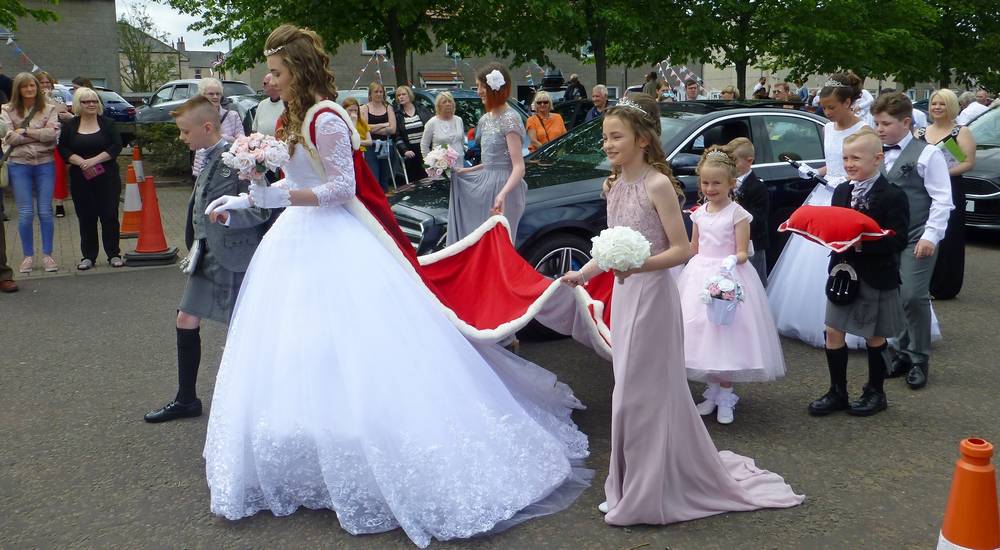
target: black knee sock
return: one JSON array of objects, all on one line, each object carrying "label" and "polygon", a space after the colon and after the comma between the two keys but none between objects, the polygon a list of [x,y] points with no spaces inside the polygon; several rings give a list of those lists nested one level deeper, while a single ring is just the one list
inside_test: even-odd
[{"label": "black knee sock", "polygon": [[196,384],[201,352],[200,328],[190,329],[176,328],[177,340],[178,382],[178,391],[175,399],[182,403],[187,403],[196,399]]},{"label": "black knee sock", "polygon": [[878,347],[873,347],[869,346],[867,350],[868,360],[868,386],[873,389],[884,394],[884,389],[883,385],[886,373],[885,353],[888,345],[884,344]]},{"label": "black knee sock", "polygon": [[826,353],[831,382],[831,386],[840,391],[846,392],[847,380],[848,351],[846,345],[836,349],[825,348]]}]

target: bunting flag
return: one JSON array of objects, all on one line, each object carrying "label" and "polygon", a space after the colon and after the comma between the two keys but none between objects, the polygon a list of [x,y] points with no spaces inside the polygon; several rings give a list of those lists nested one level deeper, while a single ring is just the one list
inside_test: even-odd
[{"label": "bunting flag", "polygon": [[356,89],[358,84],[372,62],[376,59],[376,55],[374,53],[362,68],[352,87]]},{"label": "bunting flag", "polygon": [[33,73],[39,71],[40,67],[32,60],[27,55],[11,36],[7,36],[6,45],[13,46],[15,54],[18,56],[22,64],[32,67],[31,72]]}]

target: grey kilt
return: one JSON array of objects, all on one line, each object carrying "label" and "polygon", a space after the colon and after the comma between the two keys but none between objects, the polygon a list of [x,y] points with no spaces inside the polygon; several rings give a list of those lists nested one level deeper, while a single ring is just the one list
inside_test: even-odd
[{"label": "grey kilt", "polygon": [[190,275],[178,309],[184,312],[202,319],[209,319],[225,324],[229,323],[244,276],[242,272],[233,272],[226,269],[214,258],[211,251],[207,246],[207,242],[202,240],[202,252],[195,271]]},{"label": "grey kilt", "polygon": [[827,300],[825,320],[826,325],[850,334],[868,338],[876,336],[893,337],[905,328],[905,321],[899,289],[879,290],[872,287],[863,280],[859,280],[859,290],[857,298],[851,304],[837,305]]}]

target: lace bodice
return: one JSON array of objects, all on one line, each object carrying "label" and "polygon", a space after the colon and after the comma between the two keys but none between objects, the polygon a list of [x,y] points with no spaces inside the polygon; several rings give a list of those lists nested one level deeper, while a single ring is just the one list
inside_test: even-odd
[{"label": "lace bodice", "polygon": [[488,167],[495,166],[512,167],[511,158],[506,140],[507,133],[516,133],[521,140],[521,148],[527,143],[527,137],[525,129],[519,115],[512,108],[507,108],[498,118],[489,113],[487,113],[481,117],[478,125],[477,138],[481,144],[482,158],[482,164]]},{"label": "lace bodice", "polygon": [[645,176],[641,180],[634,182],[617,181],[607,195],[607,215],[609,227],[620,226],[627,226],[641,233],[651,244],[651,254],[655,255],[669,248],[669,242],[657,212],[648,195],[645,186]]},{"label": "lace bodice", "polygon": [[[284,168],[286,178],[276,185],[282,184],[291,189],[311,189],[316,196],[321,207],[337,206],[344,203],[354,196],[356,183],[355,178],[353,153],[350,129],[340,116],[333,113],[321,113],[316,120],[316,142],[317,150],[311,150],[301,143],[295,149],[289,161]],[[317,173],[316,159],[322,167],[324,173]]]},{"label": "lace bodice", "polygon": [[752,221],[752,215],[734,201],[718,212],[709,212],[705,204],[691,214],[692,223],[697,225],[699,234],[698,243],[698,256],[714,258],[723,258],[737,253],[734,225],[743,220]]}]

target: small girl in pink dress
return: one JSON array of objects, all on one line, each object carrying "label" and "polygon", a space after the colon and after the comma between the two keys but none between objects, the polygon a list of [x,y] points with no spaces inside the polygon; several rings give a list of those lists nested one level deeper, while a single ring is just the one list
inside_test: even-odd
[{"label": "small girl in pink dress", "polygon": [[[680,299],[670,268],[682,264],[691,254],[677,198],[679,189],[671,177],[660,143],[660,113],[655,99],[645,94],[633,94],[606,111],[603,122],[603,148],[612,166],[612,174],[603,185],[607,200],[609,226],[627,226],[641,233],[651,243],[651,255],[640,268],[618,273],[612,292],[611,326],[612,358],[615,384],[612,396],[611,458],[605,488],[606,501],[599,506],[608,525],[667,524],[726,512],[789,507],[800,504],[804,497],[795,494],[779,475],[757,468],[752,459],[716,449],[692,402],[685,378],[684,343],[685,336]],[[561,280],[572,287],[583,283],[601,271],[593,260],[580,270],[567,273]]]},{"label": "small girl in pink dress", "polygon": [[[734,421],[734,409],[739,397],[733,392],[732,382],[772,381],[784,375],[785,369],[781,347],[764,288],[755,269],[748,263],[751,215],[733,199],[737,173],[736,160],[728,150],[715,146],[706,151],[699,164],[700,189],[704,204],[690,215],[693,225],[692,244],[695,254],[684,269],[678,281],[684,320],[686,369],[689,380],[709,382],[702,401],[697,408],[702,417],[716,411],[718,423],[729,424]],[[722,325],[711,318],[704,294],[708,280],[722,273],[743,287],[743,300],[737,303],[730,324]],[[712,306],[732,304],[715,301]]]}]

